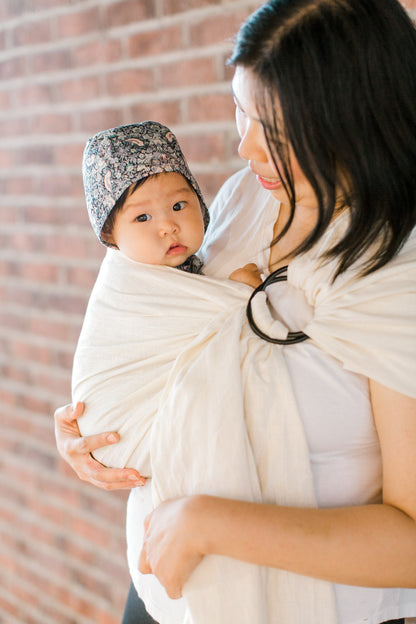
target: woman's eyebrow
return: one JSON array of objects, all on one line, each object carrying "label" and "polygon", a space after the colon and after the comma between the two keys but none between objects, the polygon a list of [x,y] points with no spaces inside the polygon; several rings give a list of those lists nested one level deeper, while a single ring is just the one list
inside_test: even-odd
[{"label": "woman's eyebrow", "polygon": [[237,105],[240,110],[251,119],[256,122],[262,124],[262,122],[260,118],[254,117],[250,115],[247,113],[237,97],[233,88],[232,83],[231,86],[231,94]]},{"label": "woman's eyebrow", "polygon": [[236,102],[241,110],[245,111],[244,110],[239,101],[237,97],[233,88],[232,82],[231,84],[230,89],[231,90],[231,94],[233,98]]}]

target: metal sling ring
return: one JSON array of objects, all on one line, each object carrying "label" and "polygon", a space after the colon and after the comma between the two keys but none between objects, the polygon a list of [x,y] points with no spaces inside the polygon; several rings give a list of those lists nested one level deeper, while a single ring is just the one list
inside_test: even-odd
[{"label": "metal sling ring", "polygon": [[269,275],[264,282],[255,289],[251,295],[247,305],[246,313],[249,324],[253,332],[258,336],[264,340],[274,344],[287,345],[303,342],[309,338],[304,332],[300,331],[293,332],[289,331],[286,339],[272,338],[259,329],[254,320],[252,312],[252,301],[258,292],[264,291],[270,284],[283,281],[287,281],[287,271],[288,267],[285,266],[278,269]]}]

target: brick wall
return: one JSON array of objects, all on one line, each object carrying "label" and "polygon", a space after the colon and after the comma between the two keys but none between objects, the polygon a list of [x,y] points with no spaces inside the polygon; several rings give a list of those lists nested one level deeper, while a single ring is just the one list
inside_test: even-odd
[{"label": "brick wall", "polygon": [[103,253],[87,221],[80,172],[82,152],[86,139],[95,132],[119,124],[152,118],[173,127],[207,197],[212,197],[222,181],[239,166],[228,72],[223,65],[231,46],[228,41],[242,20],[261,2],[250,0],[6,0],[0,1],[0,371],[0,489],[0,622],[32,624],[114,624],[120,621],[129,581],[125,560],[124,522],[126,494],[103,492],[78,480],[58,457],[54,442],[52,413],[56,407],[70,401],[70,373],[73,353],[87,299]]},{"label": "brick wall", "polygon": [[[228,40],[246,15],[262,3],[258,0],[0,0],[0,408],[0,624],[116,624],[120,619],[129,581],[125,561],[124,523],[125,493],[106,493],[79,481],[56,455],[52,415],[55,407],[69,401],[72,356],[89,293],[103,253],[88,224],[83,199],[80,166],[84,143],[92,133],[115,125],[153,118],[173,127],[207,198],[212,198],[222,181],[240,166],[229,86],[230,72],[223,65],[231,46]],[[407,1],[407,7],[415,14],[416,1]]]}]

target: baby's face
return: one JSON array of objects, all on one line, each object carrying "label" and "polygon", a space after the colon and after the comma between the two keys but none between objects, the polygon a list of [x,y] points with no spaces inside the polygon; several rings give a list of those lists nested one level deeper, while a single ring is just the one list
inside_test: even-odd
[{"label": "baby's face", "polygon": [[129,196],[121,210],[117,213],[110,242],[116,245],[123,254],[135,261],[148,264],[163,265],[175,267],[181,264],[201,246],[204,234],[204,224],[198,196],[181,174],[173,172],[171,173],[162,173],[147,180]]}]

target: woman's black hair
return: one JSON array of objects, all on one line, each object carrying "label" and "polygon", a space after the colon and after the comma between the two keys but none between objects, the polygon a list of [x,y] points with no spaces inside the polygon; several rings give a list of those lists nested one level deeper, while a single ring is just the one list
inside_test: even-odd
[{"label": "woman's black hair", "polygon": [[369,273],[381,267],[395,255],[407,239],[416,222],[416,30],[405,10],[397,0],[270,0],[244,22],[237,36],[230,63],[250,70],[256,81],[255,100],[272,156],[282,167],[281,173],[291,205],[291,219],[274,243],[285,234],[293,219],[296,198],[288,155],[289,144],[318,199],[319,215],[316,227],[295,251],[299,253],[309,250],[324,232],[339,205],[339,193],[350,210],[350,225],[345,235],[326,255],[339,258],[337,275],[365,256],[363,274]]}]

